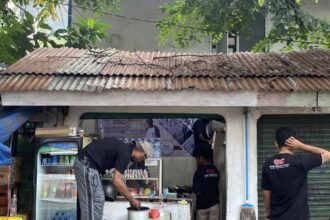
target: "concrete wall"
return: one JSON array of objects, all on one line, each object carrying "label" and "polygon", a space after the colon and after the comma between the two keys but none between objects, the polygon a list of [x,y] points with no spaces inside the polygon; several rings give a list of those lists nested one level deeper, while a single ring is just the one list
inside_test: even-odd
[{"label": "concrete wall", "polygon": [[[112,24],[112,28],[108,31],[112,39],[110,44],[108,43],[100,43],[98,46],[102,48],[114,47],[120,50],[137,51],[185,51],[206,53],[211,52],[211,43],[209,39],[205,39],[202,43],[196,44],[189,48],[185,49],[178,49],[169,44],[164,46],[160,46],[157,39],[158,30],[155,26],[155,23],[115,17],[116,16],[106,15],[102,18],[96,18],[102,22]],[[119,14],[128,17],[132,17],[155,21],[159,19],[163,16],[159,8],[160,5],[164,3],[172,2],[172,0],[121,0]],[[73,10],[73,18],[80,16],[93,16],[89,11],[83,12],[79,9],[75,8]]]},{"label": "concrete wall", "polygon": [[[324,19],[330,22],[330,12],[329,14],[330,8],[330,1],[328,0],[319,0],[319,3],[317,4],[313,3],[313,1],[309,0],[303,0],[303,6],[304,10],[312,15],[322,19]],[[267,34],[271,29],[273,25],[273,22],[271,21],[272,15],[270,14],[268,14],[266,18],[266,25],[265,29]],[[271,49],[271,51],[276,52],[280,51],[280,50],[282,47],[282,45],[278,43],[279,44],[275,44]]]}]

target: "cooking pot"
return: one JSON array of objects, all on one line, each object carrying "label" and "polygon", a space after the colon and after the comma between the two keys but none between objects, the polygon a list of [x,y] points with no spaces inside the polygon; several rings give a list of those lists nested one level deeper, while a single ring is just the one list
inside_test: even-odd
[{"label": "cooking pot", "polygon": [[141,206],[138,210],[134,208],[129,207],[128,209],[127,207],[128,213],[128,220],[148,220],[149,218],[149,209],[150,208],[146,207]]},{"label": "cooking pot", "polygon": [[112,202],[116,200],[117,196],[117,190],[113,183],[111,182],[113,181],[107,180],[102,180],[103,190],[104,190],[105,200],[108,201]]}]

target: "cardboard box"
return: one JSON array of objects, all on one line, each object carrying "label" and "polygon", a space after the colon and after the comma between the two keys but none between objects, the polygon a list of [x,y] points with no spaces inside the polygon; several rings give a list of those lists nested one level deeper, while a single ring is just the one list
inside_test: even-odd
[{"label": "cardboard box", "polygon": [[24,217],[20,216],[11,216],[13,217],[0,216],[0,220],[25,220]]},{"label": "cardboard box", "polygon": [[2,193],[0,193],[0,215],[7,215],[9,210],[8,209],[9,207],[8,206],[10,202],[9,198],[11,193],[8,191],[6,190]]},{"label": "cardboard box", "polygon": [[76,136],[77,132],[75,127],[70,128],[66,127],[58,127],[54,128],[36,128],[35,133],[35,137],[41,138],[58,137],[65,137]]},{"label": "cardboard box", "polygon": [[26,210],[24,210],[20,211],[17,215],[17,216],[22,217],[23,220],[30,220],[30,211]]},{"label": "cardboard box", "polygon": [[13,157],[13,163],[10,165],[0,165],[0,185],[8,185],[8,183],[13,184],[13,183],[21,181],[21,174],[22,158],[20,157]]}]

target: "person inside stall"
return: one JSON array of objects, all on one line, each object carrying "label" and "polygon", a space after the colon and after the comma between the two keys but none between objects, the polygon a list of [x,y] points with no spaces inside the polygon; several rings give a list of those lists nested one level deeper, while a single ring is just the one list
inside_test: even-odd
[{"label": "person inside stall", "polygon": [[120,140],[113,138],[104,138],[94,141],[78,152],[78,156],[75,161],[74,165],[75,175],[77,183],[77,187],[81,216],[81,220],[102,220],[103,210],[105,199],[105,197],[101,181],[100,175],[104,175],[108,171],[113,168],[115,169],[113,180],[113,182],[119,193],[125,197],[129,202],[132,208],[140,208],[140,201],[134,198],[129,191],[123,179],[123,175],[129,161],[136,162],[142,162],[152,154],[152,146],[143,144],[143,142],[125,143]]},{"label": "person inside stall", "polygon": [[210,120],[206,119],[197,119],[193,126],[194,138],[194,142],[196,147],[201,147],[212,148],[212,137],[211,132],[208,126],[208,125],[210,122]]},{"label": "person inside stall", "polygon": [[193,157],[195,158],[197,165],[197,169],[193,177],[193,182],[192,191],[196,196],[196,220],[219,220],[219,212],[220,214],[219,205],[219,185],[220,175],[218,170],[212,163],[212,149],[204,147],[199,147],[193,150]]},{"label": "person inside stall", "polygon": [[210,128],[209,123],[211,123],[211,120],[207,119],[202,119],[203,118],[196,120],[197,121],[193,124],[194,140],[194,149],[199,148],[206,148],[211,149],[211,155],[212,153],[211,160],[211,164],[215,163],[214,162],[213,158],[212,141],[213,143],[212,136],[212,132]]},{"label": "person inside stall", "polygon": [[145,138],[148,139],[159,138],[160,136],[160,132],[158,127],[154,125],[153,120],[154,119],[146,119],[146,121],[147,125]]}]

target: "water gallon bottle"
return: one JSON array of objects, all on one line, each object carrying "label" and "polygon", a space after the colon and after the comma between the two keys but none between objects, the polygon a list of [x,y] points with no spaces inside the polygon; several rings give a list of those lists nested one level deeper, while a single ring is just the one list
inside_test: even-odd
[{"label": "water gallon bottle", "polygon": [[154,157],[156,158],[160,158],[161,156],[161,152],[160,141],[156,140],[155,140],[153,144],[154,146]]}]

